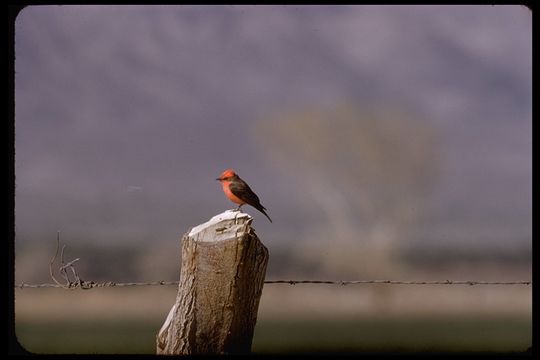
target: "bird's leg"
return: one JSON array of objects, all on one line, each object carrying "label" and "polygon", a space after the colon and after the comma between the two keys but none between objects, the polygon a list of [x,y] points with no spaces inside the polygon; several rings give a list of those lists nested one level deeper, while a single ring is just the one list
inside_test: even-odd
[{"label": "bird's leg", "polygon": [[240,212],[241,210],[241,208],[243,204],[240,204],[235,210]]}]

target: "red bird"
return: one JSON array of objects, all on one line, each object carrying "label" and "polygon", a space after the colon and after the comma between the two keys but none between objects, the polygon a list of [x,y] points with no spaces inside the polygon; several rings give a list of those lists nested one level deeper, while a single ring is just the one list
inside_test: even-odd
[{"label": "red bird", "polygon": [[216,179],[221,182],[225,194],[232,202],[239,204],[238,211],[245,204],[247,203],[261,212],[272,222],[272,221],[266,212],[265,213],[266,207],[262,206],[258,197],[251,189],[248,184],[239,177],[231,168],[223,172],[220,177]]}]

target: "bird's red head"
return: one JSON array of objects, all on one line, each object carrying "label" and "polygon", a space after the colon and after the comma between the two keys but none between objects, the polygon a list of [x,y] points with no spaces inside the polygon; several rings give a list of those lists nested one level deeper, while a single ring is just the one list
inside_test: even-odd
[{"label": "bird's red head", "polygon": [[232,178],[237,176],[233,169],[227,169],[221,174],[219,178],[218,178],[215,180],[223,181],[227,179]]}]

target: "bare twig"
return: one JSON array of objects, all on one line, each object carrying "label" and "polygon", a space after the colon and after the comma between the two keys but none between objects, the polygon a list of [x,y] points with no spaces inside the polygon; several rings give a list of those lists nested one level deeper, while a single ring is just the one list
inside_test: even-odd
[{"label": "bare twig", "polygon": [[[65,284],[61,284],[54,275],[53,266],[54,263],[58,254],[59,245],[60,241],[60,230],[57,233],[57,239],[56,250],[54,255],[49,264],[49,269],[50,275],[52,279],[56,284],[46,284],[52,286],[43,286],[46,287],[61,287],[66,289],[70,289],[79,287],[83,289],[91,288],[80,278],[73,264],[81,259],[79,258],[75,259],[66,263],[64,261],[64,253],[67,245],[63,244],[60,255],[60,265],[59,272],[65,281]],[[71,271],[74,281],[71,281],[68,269]]]},{"label": "bare twig", "polygon": [[[66,288],[66,286],[62,285],[56,278],[54,275],[53,266],[54,263],[58,254],[60,238],[60,231],[57,231],[56,246],[55,254],[54,255],[49,264],[49,270],[51,279],[55,282],[57,286],[52,286],[55,287],[59,287]],[[63,257],[63,252],[64,248],[62,250],[62,255]]]},{"label": "bare twig", "polygon": [[67,245],[64,244],[62,247],[60,259],[61,266],[59,270],[60,273],[62,277],[63,277],[67,284],[70,284],[70,281],[67,273],[65,268],[64,261],[64,252]]}]

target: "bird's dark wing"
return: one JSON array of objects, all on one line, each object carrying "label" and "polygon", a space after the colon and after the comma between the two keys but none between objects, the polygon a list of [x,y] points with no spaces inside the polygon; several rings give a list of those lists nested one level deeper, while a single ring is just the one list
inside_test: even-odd
[{"label": "bird's dark wing", "polygon": [[259,198],[243,180],[238,178],[229,184],[229,188],[232,193],[239,198],[255,208],[264,214],[268,218],[271,223],[272,221],[271,219],[265,211],[266,209],[260,202]]},{"label": "bird's dark wing", "polygon": [[260,206],[260,201],[258,197],[251,189],[247,183],[240,179],[231,182],[229,186],[230,190],[233,194],[247,203],[255,207]]}]

